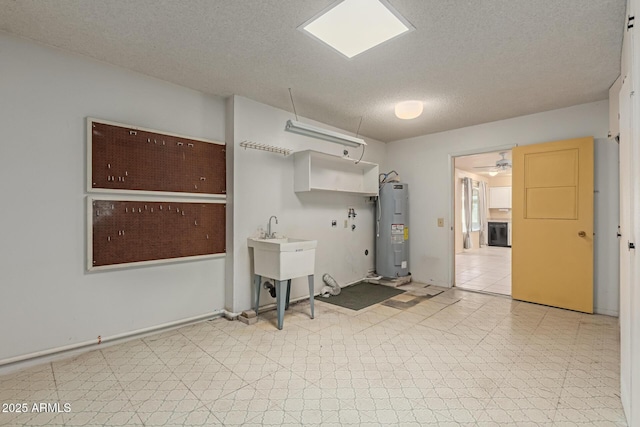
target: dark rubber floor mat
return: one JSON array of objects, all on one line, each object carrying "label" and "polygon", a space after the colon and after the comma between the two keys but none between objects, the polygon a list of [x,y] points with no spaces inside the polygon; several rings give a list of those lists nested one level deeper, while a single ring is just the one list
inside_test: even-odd
[{"label": "dark rubber floor mat", "polygon": [[332,296],[328,298],[318,298],[320,301],[351,309],[356,311],[381,302],[400,294],[404,293],[404,291],[394,288],[382,285],[373,284],[365,282],[361,282],[341,289],[341,293],[336,296]]}]

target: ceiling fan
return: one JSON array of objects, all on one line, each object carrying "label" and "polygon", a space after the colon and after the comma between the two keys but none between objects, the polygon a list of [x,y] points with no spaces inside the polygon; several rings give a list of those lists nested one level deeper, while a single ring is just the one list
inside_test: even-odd
[{"label": "ceiling fan", "polygon": [[507,152],[499,152],[501,158],[496,161],[495,165],[480,166],[476,166],[473,168],[482,169],[490,169],[490,173],[493,172],[497,173],[506,171],[511,169],[512,165],[511,160],[506,159]]}]

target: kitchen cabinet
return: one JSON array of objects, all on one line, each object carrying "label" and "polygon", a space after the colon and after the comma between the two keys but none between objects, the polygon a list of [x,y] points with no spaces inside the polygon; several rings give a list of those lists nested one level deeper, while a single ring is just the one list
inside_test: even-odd
[{"label": "kitchen cabinet", "polygon": [[489,208],[504,209],[511,209],[511,187],[489,187]]}]

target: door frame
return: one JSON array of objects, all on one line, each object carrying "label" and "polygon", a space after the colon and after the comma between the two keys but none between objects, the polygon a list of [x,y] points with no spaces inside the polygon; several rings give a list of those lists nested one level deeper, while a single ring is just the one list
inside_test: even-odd
[{"label": "door frame", "polygon": [[[620,355],[621,359],[620,368],[620,381],[622,406],[629,422],[632,418],[631,407],[632,385],[633,381],[632,350],[632,311],[633,303],[632,292],[633,260],[631,251],[626,248],[628,242],[634,241],[634,178],[633,173],[634,129],[632,123],[634,104],[632,82],[629,76],[625,76],[621,86],[619,99],[620,103],[619,173],[620,205],[619,230],[619,248],[620,252],[619,263],[620,270],[619,283],[619,295]],[[621,119],[627,119],[627,123],[622,123]]]},{"label": "door frame", "polygon": [[455,287],[455,231],[456,227],[455,220],[455,159],[459,157],[503,151],[508,150],[510,151],[519,144],[508,144],[488,147],[479,147],[451,153],[448,154],[448,171],[450,179],[449,182],[449,201],[448,224],[450,224],[448,243],[448,273],[449,271],[448,283],[450,288]]}]

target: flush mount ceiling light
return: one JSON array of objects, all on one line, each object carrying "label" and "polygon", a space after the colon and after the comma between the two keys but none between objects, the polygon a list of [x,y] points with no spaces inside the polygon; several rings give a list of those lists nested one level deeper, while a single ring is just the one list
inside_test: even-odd
[{"label": "flush mount ceiling light", "polygon": [[395,107],[395,115],[399,118],[405,120],[413,119],[418,117],[422,114],[423,110],[423,103],[420,101],[411,100],[398,103]]},{"label": "flush mount ceiling light", "polygon": [[289,120],[286,123],[285,130],[289,132],[324,140],[352,147],[357,147],[367,145],[363,139],[320,128],[297,121]]},{"label": "flush mount ceiling light", "polygon": [[321,41],[348,58],[351,58],[363,52],[400,35],[416,29],[405,19],[385,0],[339,0],[320,13],[301,25],[298,29]]}]

